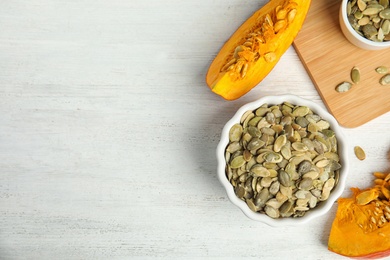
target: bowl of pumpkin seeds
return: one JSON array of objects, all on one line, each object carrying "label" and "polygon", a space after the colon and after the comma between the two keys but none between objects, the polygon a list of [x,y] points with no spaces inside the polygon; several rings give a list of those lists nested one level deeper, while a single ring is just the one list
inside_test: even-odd
[{"label": "bowl of pumpkin seeds", "polygon": [[342,0],[339,13],[339,20],[341,29],[346,38],[354,45],[365,50],[381,50],[390,47],[390,13],[389,0]]},{"label": "bowl of pumpkin seeds", "polygon": [[278,96],[267,96],[242,106],[226,124],[223,128],[220,141],[217,148],[218,170],[218,178],[225,189],[230,201],[240,209],[250,219],[263,222],[271,226],[281,226],[302,224],[327,213],[344,190],[348,171],[346,139],[341,128],[335,119],[327,110],[316,103],[293,95],[282,95]]}]

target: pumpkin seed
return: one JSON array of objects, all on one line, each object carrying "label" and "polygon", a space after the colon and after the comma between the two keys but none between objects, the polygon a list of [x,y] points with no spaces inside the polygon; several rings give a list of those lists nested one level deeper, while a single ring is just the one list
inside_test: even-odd
[{"label": "pumpkin seed", "polygon": [[253,155],[252,154],[249,150],[245,150],[243,153],[243,157],[246,162],[248,162],[252,159]]},{"label": "pumpkin seed", "polygon": [[269,152],[265,154],[264,153],[264,158],[266,162],[277,163],[281,162],[283,160],[283,156],[281,154],[273,152]]},{"label": "pumpkin seed", "polygon": [[296,9],[293,9],[289,11],[288,14],[287,19],[290,24],[294,19],[296,15],[297,11]]},{"label": "pumpkin seed", "polygon": [[283,217],[288,217],[292,215],[293,214],[293,210],[294,202],[290,200],[288,200],[282,204],[279,209],[280,215]]},{"label": "pumpkin seed", "polygon": [[287,16],[287,11],[286,9],[282,9],[278,11],[276,15],[277,20],[282,20],[286,18]]},{"label": "pumpkin seed", "polygon": [[314,179],[318,178],[319,174],[317,171],[310,171],[308,172],[302,175],[304,176],[301,177],[306,178],[310,178],[314,180]]},{"label": "pumpkin seed", "polygon": [[355,67],[352,68],[351,73],[351,79],[353,83],[358,84],[360,81],[360,72],[359,68],[355,66]]},{"label": "pumpkin seed", "polygon": [[362,26],[362,31],[364,35],[367,39],[372,39],[373,36],[377,35],[377,29],[373,26],[375,25],[369,24],[365,24],[367,25]]},{"label": "pumpkin seed", "polygon": [[310,190],[312,188],[313,184],[313,179],[309,178],[304,178],[300,181],[299,186],[299,188],[303,190]]},{"label": "pumpkin seed", "polygon": [[304,144],[300,142],[296,142],[292,143],[292,148],[296,151],[302,151],[300,152],[308,151],[308,147]]},{"label": "pumpkin seed", "polygon": [[284,201],[280,201],[275,198],[277,197],[269,199],[266,203],[266,206],[269,206],[275,209],[279,209],[281,205],[282,205]]},{"label": "pumpkin seed", "polygon": [[390,31],[390,20],[385,20],[382,25],[381,27],[384,34],[385,35],[389,35]]},{"label": "pumpkin seed", "polygon": [[310,122],[304,117],[297,117],[296,120],[295,120],[297,124],[303,128],[306,128]]},{"label": "pumpkin seed", "polygon": [[367,5],[365,1],[361,0],[357,0],[357,5],[360,10],[360,11],[364,11],[366,9]]},{"label": "pumpkin seed", "polygon": [[324,120],[319,120],[316,124],[316,125],[320,132],[321,131],[328,129],[330,127],[330,123],[328,121]]},{"label": "pumpkin seed", "polygon": [[255,212],[259,210],[259,209],[255,204],[253,200],[254,199],[249,199],[247,200],[246,201],[246,202],[248,206],[251,210]]},{"label": "pumpkin seed", "polygon": [[356,201],[358,205],[365,205],[369,203],[379,197],[379,193],[372,189],[366,191],[365,191],[364,191],[360,193],[356,196]]},{"label": "pumpkin seed", "polygon": [[236,192],[237,197],[242,198],[244,197],[246,192],[244,187],[242,185],[238,185],[235,190],[235,194]]},{"label": "pumpkin seed", "polygon": [[266,188],[265,188],[261,190],[260,193],[257,194],[254,201],[256,206],[260,207],[260,208],[264,207],[265,203],[268,201],[269,195],[269,190]]},{"label": "pumpkin seed", "polygon": [[269,53],[265,53],[263,57],[264,57],[264,59],[267,63],[271,63],[275,61],[276,59],[276,54],[273,52],[267,52]]},{"label": "pumpkin seed", "polygon": [[308,160],[303,160],[298,166],[298,172],[301,176],[302,175],[310,171],[312,167],[312,163]]},{"label": "pumpkin seed", "polygon": [[362,14],[362,18],[360,19],[358,19],[358,25],[362,26],[366,25],[370,23],[370,18],[367,16],[363,16],[363,12]]},{"label": "pumpkin seed", "polygon": [[377,38],[379,41],[383,41],[384,39],[384,34],[382,28],[379,28],[378,31]]},{"label": "pumpkin seed", "polygon": [[233,169],[237,169],[244,165],[246,161],[244,160],[243,156],[238,156],[234,158],[233,159],[230,164],[230,167]]},{"label": "pumpkin seed", "polygon": [[322,168],[327,167],[325,166],[329,165],[330,161],[326,159],[325,159],[318,161],[316,164],[317,167]]},{"label": "pumpkin seed", "polygon": [[387,74],[380,79],[380,84],[383,85],[389,85],[390,83],[390,74]]},{"label": "pumpkin seed", "polygon": [[338,86],[337,84],[336,90],[337,92],[342,93],[349,91],[352,87],[352,84],[349,82],[344,82],[340,83]]},{"label": "pumpkin seed", "polygon": [[280,169],[278,178],[280,183],[281,184],[286,187],[290,187],[291,185],[291,180],[290,176],[286,171],[282,170],[281,171]]},{"label": "pumpkin seed", "polygon": [[270,176],[270,173],[267,168],[266,168],[261,165],[257,164],[253,166],[250,171],[254,176],[261,177],[266,177]]},{"label": "pumpkin seed", "polygon": [[291,153],[291,149],[290,148],[289,149],[286,145],[282,147],[280,153],[281,151],[282,156],[286,159],[288,160],[290,159],[292,155]]},{"label": "pumpkin seed", "polygon": [[242,138],[241,137],[243,131],[243,127],[239,124],[236,124],[230,129],[229,134],[229,139],[231,142],[238,141]]},{"label": "pumpkin seed", "polygon": [[379,0],[379,4],[381,5],[385,8],[389,7],[389,0]]},{"label": "pumpkin seed", "polygon": [[271,185],[270,187],[269,185],[269,193],[273,195],[275,195],[279,192],[280,186],[280,182],[276,181],[274,181]]},{"label": "pumpkin seed", "polygon": [[309,113],[310,109],[308,107],[304,106],[299,106],[297,107],[293,110],[292,115],[296,117],[300,116],[302,117],[306,116]]},{"label": "pumpkin seed", "polygon": [[279,211],[276,209],[270,206],[265,206],[265,210],[264,208],[266,214],[270,217],[273,218],[278,218],[280,215]]},{"label": "pumpkin seed", "polygon": [[274,146],[273,148],[275,152],[280,152],[282,147],[286,144],[287,140],[287,139],[286,135],[281,135],[277,137],[275,141]]},{"label": "pumpkin seed", "polygon": [[370,6],[366,6],[368,7],[362,11],[363,15],[369,15],[369,16],[378,14],[378,13],[384,9],[383,6],[379,5],[368,5]]},{"label": "pumpkin seed", "polygon": [[390,8],[387,8],[379,12],[379,17],[383,19],[390,19]]},{"label": "pumpkin seed", "polygon": [[241,150],[242,147],[241,146],[240,142],[236,141],[232,142],[227,146],[226,151],[230,153],[231,154],[237,151]]},{"label": "pumpkin seed", "polygon": [[388,69],[386,66],[380,66],[376,68],[375,71],[380,74],[387,74],[389,70]]},{"label": "pumpkin seed", "polygon": [[363,18],[363,15],[361,11],[359,10],[355,12],[354,15],[354,16],[358,21]]},{"label": "pumpkin seed", "polygon": [[355,146],[354,148],[354,152],[356,156],[359,160],[364,160],[366,157],[366,155],[363,149],[359,146]]},{"label": "pumpkin seed", "polygon": [[335,184],[335,180],[333,178],[329,178],[325,183],[323,187],[321,196],[320,200],[322,201],[327,200],[330,194],[330,192],[333,188]]},{"label": "pumpkin seed", "polygon": [[265,142],[264,141],[259,139],[258,137],[255,137],[251,139],[247,146],[248,149],[251,150],[256,150],[264,146],[265,144]]}]

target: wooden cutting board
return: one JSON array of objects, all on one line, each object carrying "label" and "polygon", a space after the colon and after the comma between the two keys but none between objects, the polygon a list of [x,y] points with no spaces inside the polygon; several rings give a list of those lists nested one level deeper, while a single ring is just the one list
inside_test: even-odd
[{"label": "wooden cutting board", "polygon": [[[302,28],[294,42],[294,47],[303,63],[323,101],[329,110],[342,126],[350,128],[357,127],[381,115],[390,111],[390,86],[383,86],[378,83],[381,75],[375,72],[375,68],[381,65],[384,65],[390,68],[390,49],[378,51],[368,51],[360,49],[351,44],[344,36],[339,26],[338,14],[341,0],[313,0],[308,15]],[[350,71],[355,66],[359,67],[361,74],[361,83],[354,85],[348,92],[342,93],[335,92],[335,87],[340,83],[344,81],[348,81],[352,82],[350,78]]]}]

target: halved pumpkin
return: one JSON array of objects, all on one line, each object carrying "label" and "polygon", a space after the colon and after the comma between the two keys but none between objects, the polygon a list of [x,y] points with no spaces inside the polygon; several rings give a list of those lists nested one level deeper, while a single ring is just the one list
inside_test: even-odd
[{"label": "halved pumpkin", "polygon": [[[374,259],[389,256],[390,254],[390,219],[389,184],[388,180],[377,178],[375,187],[369,189],[363,190],[356,188],[352,188],[353,194],[352,198],[340,198],[338,201],[338,207],[336,215],[332,225],[328,243],[328,249],[338,254],[354,258]],[[390,180],[390,173],[388,175]]]},{"label": "halved pumpkin", "polygon": [[277,63],[288,48],[290,47],[301,28],[308,12],[311,0],[271,0],[248,19],[238,29],[224,45],[210,66],[206,76],[206,81],[211,90],[217,94],[228,100],[234,100],[244,95],[264,79]]}]

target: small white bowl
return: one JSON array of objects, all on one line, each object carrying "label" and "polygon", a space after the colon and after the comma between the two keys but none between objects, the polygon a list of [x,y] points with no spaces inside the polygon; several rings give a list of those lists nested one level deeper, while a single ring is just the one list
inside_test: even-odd
[{"label": "small white bowl", "polygon": [[[221,183],[226,190],[229,200],[235,205],[248,217],[253,220],[262,222],[274,227],[300,225],[305,223],[328,212],[336,200],[340,197],[344,190],[348,171],[347,142],[341,128],[333,116],[320,106],[314,102],[292,95],[281,95],[279,96],[267,96],[255,101],[242,106],[226,124],[222,130],[221,139],[217,148],[218,172],[218,177]],[[284,102],[288,102],[294,105],[307,106],[315,113],[330,123],[332,129],[335,133],[338,143],[338,150],[341,164],[340,175],[338,183],[333,189],[328,199],[320,203],[314,208],[309,210],[304,216],[293,218],[294,217],[273,219],[265,214],[252,211],[243,200],[239,199],[236,195],[233,187],[226,177],[225,169],[226,165],[225,156],[225,150],[229,142],[229,130],[234,124],[239,123],[242,116],[246,111],[254,110],[264,104],[273,105],[281,104]]]},{"label": "small white bowl", "polygon": [[348,20],[347,10],[347,6],[348,0],[342,0],[339,13],[339,21],[341,29],[345,37],[354,45],[362,49],[369,50],[382,50],[390,47],[390,41],[382,42],[375,42],[368,39],[360,35],[353,29]]}]

